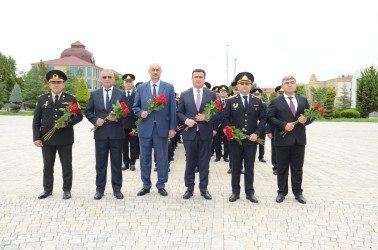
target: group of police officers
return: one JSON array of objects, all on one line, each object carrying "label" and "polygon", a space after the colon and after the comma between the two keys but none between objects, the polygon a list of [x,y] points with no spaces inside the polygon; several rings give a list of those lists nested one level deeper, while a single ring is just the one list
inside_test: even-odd
[{"label": "group of police officers", "polygon": [[[244,173],[245,194],[251,202],[257,203],[258,199],[254,195],[253,181],[254,177],[254,165],[257,148],[259,148],[259,161],[265,163],[264,154],[264,146],[256,143],[257,138],[265,139],[266,133],[272,142],[272,154],[271,159],[273,167],[273,174],[277,174],[277,163],[275,153],[274,136],[274,129],[267,121],[267,106],[261,99],[262,90],[258,88],[252,89],[252,85],[255,77],[250,72],[240,72],[231,84],[233,94],[229,95],[229,88],[225,85],[211,87],[210,83],[206,82],[203,87],[215,92],[222,108],[220,118],[215,122],[211,155],[215,155],[215,163],[222,159],[229,164],[230,168],[227,172],[231,174],[232,194],[228,201],[233,202],[240,198],[240,176]],[[33,122],[33,140],[35,145],[42,148],[42,152],[44,165],[43,170],[43,182],[44,192],[37,198],[42,199],[51,195],[53,190],[53,169],[57,150],[63,169],[63,199],[71,199],[72,175],[72,146],[74,139],[73,126],[83,119],[82,111],[79,109],[77,113],[68,124],[63,124],[62,128],[56,130],[51,139],[44,141],[43,135],[56,125],[56,121],[64,114],[60,109],[66,107],[70,102],[77,103],[76,97],[63,91],[67,77],[64,72],[57,70],[51,70],[46,76],[51,91],[39,97],[35,110]],[[137,88],[141,81],[134,86],[135,76],[131,74],[125,74],[122,78],[124,82],[126,101],[129,111],[126,118],[122,120],[125,136],[123,148],[123,170],[136,171],[135,163],[139,156],[139,144],[138,136],[131,133],[136,127],[137,116],[133,113],[132,108]],[[248,138],[242,140],[241,146],[235,139],[228,140],[225,131],[225,126],[232,126],[239,129],[245,129]],[[169,141],[168,160],[173,160],[174,150],[181,141],[180,132],[183,124],[177,124],[177,135]],[[278,96],[284,92],[279,85],[275,90]]]}]

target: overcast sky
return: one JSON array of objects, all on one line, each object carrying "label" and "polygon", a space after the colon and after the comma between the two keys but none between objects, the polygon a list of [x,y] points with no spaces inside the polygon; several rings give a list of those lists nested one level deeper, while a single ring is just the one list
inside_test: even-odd
[{"label": "overcast sky", "polygon": [[327,80],[343,75],[353,74],[355,70],[378,63],[378,1],[341,1],[337,0],[297,1],[234,1],[193,0],[189,1],[171,0],[152,1],[148,0],[131,1],[67,0],[63,1],[39,0],[1,0],[0,31],[0,52],[16,60],[18,70],[30,71],[30,64],[42,60],[58,59],[63,50],[70,47],[71,43],[79,41],[93,54],[97,65],[104,68],[111,68],[121,73],[133,73],[136,77],[136,81],[147,81],[149,77],[147,70],[152,61],[160,63],[163,70],[161,79],[174,84],[177,93],[183,91],[191,86],[191,71],[196,68],[203,68],[207,73],[206,80],[214,86],[226,83],[226,45],[229,44],[228,77],[228,84],[232,81],[234,74],[234,62],[233,58],[237,58],[236,72],[249,71],[254,75],[256,83],[261,87],[276,87],[284,75],[291,74],[297,78],[297,82],[308,83],[312,73],[317,75],[318,80]]}]

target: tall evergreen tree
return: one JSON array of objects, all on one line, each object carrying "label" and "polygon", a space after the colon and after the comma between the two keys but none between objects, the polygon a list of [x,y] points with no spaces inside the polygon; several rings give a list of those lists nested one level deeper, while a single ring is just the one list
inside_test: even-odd
[{"label": "tall evergreen tree", "polygon": [[119,89],[124,90],[123,80],[122,79],[119,75],[115,74],[114,75],[115,79],[114,84],[115,87]]},{"label": "tall evergreen tree", "polygon": [[335,89],[333,87],[329,87],[326,93],[326,103],[325,107],[324,116],[326,119],[332,119],[334,116],[334,105],[336,93]]},{"label": "tall evergreen tree", "polygon": [[302,83],[298,83],[295,91],[295,94],[305,97],[307,97],[306,91],[305,89],[305,85]]},{"label": "tall evergreen tree", "polygon": [[378,106],[378,73],[375,68],[372,66],[361,72],[361,78],[358,83],[357,90],[357,107],[362,111],[361,114],[362,117],[368,117],[370,112],[376,111]]},{"label": "tall evergreen tree", "polygon": [[39,70],[40,70],[38,66],[33,66],[31,70],[26,74],[24,82],[24,89],[23,93],[24,101],[27,107],[31,109],[34,109],[36,105],[39,96],[42,94],[46,92],[44,88],[46,81],[45,77],[42,78],[42,77]]},{"label": "tall evergreen tree", "polygon": [[342,110],[349,109],[351,106],[351,100],[349,90],[347,85],[345,84],[344,84],[341,89],[341,97],[339,99],[339,103],[338,108]]},{"label": "tall evergreen tree", "polygon": [[0,109],[2,109],[4,105],[5,101],[6,102],[5,90],[5,86],[1,81],[0,84]]},{"label": "tall evergreen tree", "polygon": [[21,79],[16,75],[16,71],[17,69],[15,60],[11,57],[7,57],[0,52],[0,81],[4,86],[5,101],[6,100],[8,100],[10,96],[11,92],[14,87],[15,84],[17,83],[21,84]]},{"label": "tall evergreen tree", "polygon": [[22,94],[20,86],[16,83],[11,93],[9,100],[10,105],[9,105],[11,113],[12,112],[17,112],[20,110],[22,102],[23,101]]},{"label": "tall evergreen tree", "polygon": [[324,106],[326,97],[327,88],[317,88],[311,87],[310,90],[312,95],[312,99],[313,103],[317,103],[321,106]]},{"label": "tall evergreen tree", "polygon": [[277,93],[274,91],[273,90],[270,94],[270,98],[269,99],[271,100],[277,96]]},{"label": "tall evergreen tree", "polygon": [[80,80],[78,89],[76,95],[76,97],[81,109],[84,111],[85,111],[90,95],[89,90],[88,92],[88,87],[85,79],[82,77]]}]

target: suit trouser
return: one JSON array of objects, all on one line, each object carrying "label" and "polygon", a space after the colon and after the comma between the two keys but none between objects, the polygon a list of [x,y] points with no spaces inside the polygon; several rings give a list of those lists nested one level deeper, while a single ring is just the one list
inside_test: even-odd
[{"label": "suit trouser", "polygon": [[274,137],[272,137],[271,140],[271,161],[273,166],[273,170],[277,170],[277,157],[276,148],[274,140]]},{"label": "suit trouser", "polygon": [[168,137],[160,137],[158,134],[156,125],[153,125],[152,137],[143,137],[139,136],[140,148],[140,159],[141,177],[143,184],[144,189],[151,189],[151,170],[152,152],[152,148],[154,148],[154,156],[156,157],[157,171],[158,179],[156,185],[158,189],[164,188],[165,184],[168,180]]},{"label": "suit trouser", "polygon": [[97,188],[96,189],[97,192],[104,192],[106,185],[107,174],[108,158],[110,152],[111,170],[111,177],[112,187],[114,192],[120,192],[122,185],[122,155],[123,139],[115,140],[106,139],[104,140],[95,140],[96,158],[96,184]]},{"label": "suit trouser", "polygon": [[43,173],[43,182],[44,190],[48,192],[53,192],[54,174],[54,167],[57,150],[59,155],[59,156],[62,167],[63,187],[63,191],[70,191],[72,187],[72,143],[67,145],[61,145],[57,146],[51,145],[43,145],[42,150],[43,160],[44,164]]},{"label": "suit trouser", "polygon": [[[215,140],[214,144],[216,155],[216,157],[228,157],[229,153],[229,147],[227,138],[222,129],[221,128],[217,130],[217,133],[214,138]],[[222,152],[222,141],[223,143],[223,155]]]},{"label": "suit trouser", "polygon": [[[263,159],[264,158],[265,150],[265,143],[264,145],[258,144],[259,151],[259,155],[258,157],[259,159]],[[263,139],[264,141],[266,138],[266,129],[265,126],[262,132],[262,134],[259,138]]]},{"label": "suit trouser", "polygon": [[292,191],[295,196],[301,195],[303,191],[301,187],[302,183],[303,171],[303,167],[305,151],[305,145],[293,145],[291,146],[276,146],[277,158],[277,172],[278,194],[287,195],[288,193],[288,176],[289,168],[290,166],[291,175]]},{"label": "suit trouser", "polygon": [[209,166],[209,162],[211,146],[212,138],[208,140],[202,140],[200,137],[199,132],[196,132],[195,138],[192,140],[184,140],[184,144],[186,155],[186,166],[184,179],[185,181],[185,185],[189,191],[193,191],[195,184],[195,168],[198,164],[199,174],[199,189],[206,192],[208,184]]},{"label": "suit trouser", "polygon": [[[133,130],[130,128],[126,128],[124,129],[125,133],[125,139],[123,145],[123,162],[125,165],[128,164],[135,164],[137,151],[136,152],[137,146],[137,138],[138,137],[129,135],[129,133]],[[130,148],[129,146],[130,144]]]},{"label": "suit trouser", "polygon": [[230,149],[232,165],[232,178],[231,182],[232,186],[232,194],[240,194],[240,178],[242,165],[244,160],[245,173],[244,176],[245,191],[246,195],[252,195],[255,191],[253,187],[254,177],[254,164],[256,153],[257,147],[257,143],[250,144],[249,142],[245,144],[245,140],[242,140],[242,145],[241,145],[233,139],[230,142]]}]

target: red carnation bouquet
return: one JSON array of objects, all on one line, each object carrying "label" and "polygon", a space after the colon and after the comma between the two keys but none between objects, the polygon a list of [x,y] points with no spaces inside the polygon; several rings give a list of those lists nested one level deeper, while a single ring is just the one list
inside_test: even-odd
[{"label": "red carnation bouquet", "polygon": [[[118,120],[121,116],[126,117],[129,110],[127,106],[124,102],[119,103],[118,99],[116,103],[117,104],[112,104],[113,109],[110,114],[110,115],[115,116]],[[91,132],[96,130],[96,129],[100,126],[96,125],[91,129]],[[107,117],[103,120],[105,121],[109,118]]]},{"label": "red carnation bouquet", "polygon": [[77,114],[77,112],[79,108],[77,103],[69,102],[69,106],[68,104],[65,108],[61,108],[58,110],[63,111],[63,115],[57,120],[56,121],[56,125],[49,131],[44,135],[43,136],[44,141],[48,141],[53,135],[57,129],[60,129],[64,122],[66,125],[67,126],[71,120],[71,117]]},{"label": "red carnation bouquet", "polygon": [[[214,115],[218,112],[221,112],[221,103],[217,100],[213,101],[209,102],[211,103],[206,103],[204,110],[202,114],[206,115],[207,117],[207,121],[210,121],[213,115]],[[189,129],[188,125],[185,129],[187,131]]]},{"label": "red carnation bouquet", "polygon": [[[318,118],[321,116],[319,115],[324,113],[324,108],[322,107],[317,103],[318,104],[312,104],[312,105],[309,109],[305,109],[304,115],[307,119],[311,119]],[[289,131],[284,130],[280,132],[280,134],[283,138]],[[294,122],[294,126],[298,124],[299,121],[298,120]]]},{"label": "red carnation bouquet", "polygon": [[[241,145],[242,145],[242,140],[248,138],[250,137],[246,134],[245,135],[246,130],[247,129],[243,128],[241,130],[236,128],[233,126],[226,126],[225,129],[227,140],[234,139]],[[264,140],[260,138],[257,138],[256,142],[264,146]]]},{"label": "red carnation bouquet", "polygon": [[[166,99],[165,94],[163,94],[159,96],[153,98],[153,100],[149,99],[148,102],[148,108],[147,112],[150,114],[153,111],[158,111],[164,108],[164,107],[167,103]],[[141,123],[144,118],[139,118],[136,123],[137,126]]]}]

